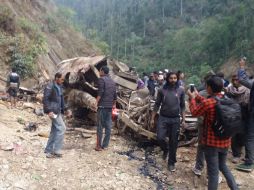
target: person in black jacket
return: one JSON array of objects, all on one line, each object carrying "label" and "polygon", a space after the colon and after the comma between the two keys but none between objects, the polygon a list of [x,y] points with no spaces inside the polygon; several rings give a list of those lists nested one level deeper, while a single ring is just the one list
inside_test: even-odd
[{"label": "person in black jacket", "polygon": [[17,98],[17,94],[19,89],[20,83],[20,77],[17,73],[15,68],[12,68],[12,72],[8,75],[7,82],[7,89],[8,89],[7,91],[10,97],[11,104],[11,108],[15,108],[16,106]]},{"label": "person in black jacket", "polygon": [[[98,108],[97,115],[97,142],[95,150],[100,151],[107,148],[109,144],[111,132],[112,122],[112,108],[116,106],[116,101],[117,97],[116,92],[116,85],[114,81],[110,78],[109,73],[109,69],[107,66],[103,66],[100,70],[100,77],[98,83],[98,89],[97,104]],[[103,128],[105,128],[105,136],[102,142],[103,130]]]},{"label": "person in black jacket", "polygon": [[245,135],[246,133],[245,140],[245,159],[244,163],[238,165],[236,168],[237,169],[241,171],[250,172],[253,170],[254,166],[254,118],[254,84],[253,80],[250,79],[246,72],[245,67],[245,61],[242,57],[239,64],[240,67],[237,73],[239,81],[242,85],[250,89],[250,93],[248,111],[248,115],[247,124],[245,127]]},{"label": "person in black jacket", "polygon": [[147,87],[151,96],[153,97],[155,93],[155,91],[156,83],[155,78],[153,73],[151,73],[149,79],[147,83]]},{"label": "person in black jacket", "polygon": [[[177,73],[173,72],[169,72],[166,77],[166,83],[161,90],[159,88],[158,94],[155,105],[153,111],[151,121],[151,125],[153,126],[155,116],[160,107],[160,112],[158,121],[157,132],[157,138],[159,143],[161,147],[164,152],[163,156],[165,160],[169,152],[168,161],[168,167],[169,171],[173,172],[175,171],[176,155],[180,125],[180,115],[182,115],[182,121],[184,126],[185,120],[185,113],[184,115],[185,107],[185,93],[183,87],[179,87],[177,79]],[[165,139],[168,135],[169,139],[169,144],[165,143]]]},{"label": "person in black jacket", "polygon": [[48,115],[52,122],[51,130],[47,145],[44,152],[46,153],[46,157],[49,158],[58,157],[62,157],[61,151],[63,144],[65,129],[66,129],[65,124],[63,120],[62,115],[64,112],[64,104],[63,91],[61,86],[64,81],[64,78],[63,78],[61,73],[56,73],[55,76],[55,80],[47,85],[47,86],[44,91],[43,104],[44,112]]}]

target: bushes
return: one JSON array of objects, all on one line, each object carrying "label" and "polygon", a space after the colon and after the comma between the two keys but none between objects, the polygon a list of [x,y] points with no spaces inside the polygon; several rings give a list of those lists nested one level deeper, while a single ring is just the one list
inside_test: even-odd
[{"label": "bushes", "polygon": [[15,31],[15,21],[13,17],[13,15],[10,9],[6,7],[2,6],[0,6],[0,28],[1,28],[5,31],[13,35]]},{"label": "bushes", "polygon": [[26,33],[31,37],[33,38],[33,37],[39,33],[39,27],[35,24],[27,19],[23,17],[21,18],[19,18],[18,21],[18,26]]},{"label": "bushes", "polygon": [[44,36],[41,32],[39,26],[25,18],[19,18],[17,23],[21,30],[22,29],[29,37],[29,39],[25,37],[22,33],[19,35],[13,38],[9,43],[10,62],[11,66],[16,68],[18,73],[20,74],[22,78],[26,78],[32,76],[34,73],[36,68],[36,64],[35,64],[37,57],[41,54],[46,53],[48,48],[46,40]]},{"label": "bushes", "polygon": [[[3,33],[0,30],[0,45],[3,49],[7,49],[8,56],[10,56],[9,63],[11,67],[15,67],[22,78],[25,78],[33,76],[36,70],[36,61],[39,55],[46,53],[48,48],[46,39],[44,35],[42,34],[40,26],[27,19],[23,17],[15,19],[10,9],[0,5],[0,29],[4,29]],[[54,20],[49,17],[47,20],[48,21],[49,29],[52,32],[57,30]],[[12,23],[14,27],[13,34],[10,30],[10,23]]]},{"label": "bushes", "polygon": [[48,27],[48,31],[52,33],[55,33],[59,31],[59,26],[55,20],[52,16],[48,16],[46,19],[47,27]]},{"label": "bushes", "polygon": [[0,24],[4,22],[10,18],[11,18],[11,16],[12,14],[10,9],[6,7],[2,6],[0,6]]},{"label": "bushes", "polygon": [[19,35],[19,36],[15,38],[14,42],[12,42],[9,48],[10,55],[11,57],[10,62],[11,66],[16,68],[18,73],[20,74],[22,78],[32,77],[34,73],[36,68],[36,63],[35,65],[36,60],[39,55],[47,52],[47,44],[43,35],[37,35],[37,38],[27,41],[25,37],[23,35]]},{"label": "bushes", "polygon": [[35,67],[33,63],[31,61],[27,60],[26,56],[18,52],[16,48],[15,49],[12,53],[11,58],[11,66],[12,68],[16,68],[17,72],[21,75],[22,78],[26,78],[33,75]]}]

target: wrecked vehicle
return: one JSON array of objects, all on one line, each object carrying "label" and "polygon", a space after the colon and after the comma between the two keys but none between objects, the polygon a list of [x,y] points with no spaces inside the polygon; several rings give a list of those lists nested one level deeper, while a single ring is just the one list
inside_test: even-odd
[{"label": "wrecked vehicle", "polygon": [[[96,126],[96,99],[98,87],[99,69],[106,64],[110,69],[110,75],[111,77],[117,85],[117,103],[118,117],[115,123],[119,133],[121,134],[130,129],[136,135],[143,136],[149,139],[156,140],[156,128],[150,126],[150,119],[151,109],[154,102],[149,95],[149,91],[146,87],[142,89],[137,90],[137,86],[138,74],[132,69],[131,69],[125,64],[109,58],[105,56],[96,56],[92,57],[79,57],[62,61],[58,65],[58,72],[62,73],[65,79],[64,85],[65,89],[65,97],[69,106],[73,109],[75,117],[81,120],[84,126]],[[187,142],[183,145],[187,145],[195,143],[197,139],[195,135],[188,135],[190,131],[188,127],[183,130],[179,138]],[[191,130],[196,131],[193,127],[196,120],[190,117],[187,117],[187,127],[190,122]]]}]

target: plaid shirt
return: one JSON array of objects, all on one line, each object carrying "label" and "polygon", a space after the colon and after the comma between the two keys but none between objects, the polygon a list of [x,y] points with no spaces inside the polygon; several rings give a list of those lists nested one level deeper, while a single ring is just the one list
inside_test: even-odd
[{"label": "plaid shirt", "polygon": [[[215,98],[209,98],[207,99],[199,95],[197,95],[195,99],[191,99],[190,102],[190,110],[193,116],[204,116],[204,121],[203,125],[204,125],[202,132],[201,144],[213,147],[222,148],[227,148],[229,147],[231,143],[231,139],[221,139],[215,136],[214,132],[212,128],[212,125],[215,119],[215,108],[216,100],[213,99]],[[218,98],[219,97],[223,96],[221,94],[217,94]]]}]

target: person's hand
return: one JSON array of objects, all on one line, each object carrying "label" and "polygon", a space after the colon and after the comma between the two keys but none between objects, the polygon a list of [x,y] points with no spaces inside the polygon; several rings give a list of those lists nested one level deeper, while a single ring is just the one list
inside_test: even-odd
[{"label": "person's hand", "polygon": [[190,99],[194,99],[198,93],[196,89],[195,88],[193,92],[190,91],[190,89],[188,89],[187,94],[188,95]]},{"label": "person's hand", "polygon": [[48,115],[51,119],[54,118],[54,114],[55,113],[51,112],[49,113],[48,114]]}]

